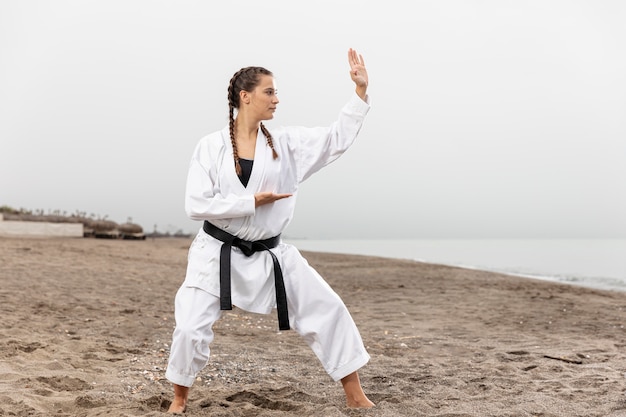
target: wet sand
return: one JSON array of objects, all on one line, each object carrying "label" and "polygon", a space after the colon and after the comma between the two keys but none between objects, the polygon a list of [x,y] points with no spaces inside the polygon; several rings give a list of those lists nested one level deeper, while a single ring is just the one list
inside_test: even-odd
[{"label": "wet sand", "polygon": [[[327,376],[311,351],[294,331],[278,332],[275,315],[249,314],[237,309],[225,314],[216,326],[211,360],[192,388],[187,415],[232,417],[267,416],[417,416],[459,417],[472,416],[611,417],[626,416],[626,293],[605,291],[453,267],[374,257],[303,252],[309,261],[343,298],[359,327],[372,359],[360,372],[364,389],[377,406],[370,410],[346,409],[341,387]],[[172,396],[171,384],[163,378],[173,326],[173,297],[184,276],[189,239],[179,238],[133,241],[73,238],[30,238],[0,237],[0,416],[164,416]]]}]

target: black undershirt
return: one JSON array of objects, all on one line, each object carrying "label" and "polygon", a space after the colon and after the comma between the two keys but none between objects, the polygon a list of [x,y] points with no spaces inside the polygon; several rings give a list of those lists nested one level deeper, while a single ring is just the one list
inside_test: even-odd
[{"label": "black undershirt", "polygon": [[253,160],[245,159],[241,159],[240,157],[239,162],[242,170],[242,174],[243,175],[239,176],[240,180],[244,186],[246,188],[251,175],[253,164]]}]

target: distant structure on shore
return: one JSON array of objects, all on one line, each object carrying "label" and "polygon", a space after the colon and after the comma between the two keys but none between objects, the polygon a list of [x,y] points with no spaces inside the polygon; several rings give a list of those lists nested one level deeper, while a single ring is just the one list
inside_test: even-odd
[{"label": "distant structure on shore", "polygon": [[83,237],[83,225],[79,223],[59,223],[43,221],[25,221],[13,219],[13,216],[0,213],[0,236],[39,236],[62,237]]},{"label": "distant structure on shore", "polygon": [[44,214],[43,211],[34,212],[22,209],[16,210],[6,206],[0,206],[0,235],[62,236],[71,237],[87,237],[113,239],[138,240],[145,240],[146,236],[143,232],[143,228],[129,219],[126,223],[120,224],[105,218],[96,219],[94,215],[87,217],[85,213],[79,212],[69,215],[57,211],[49,214]]},{"label": "distant structure on shore", "polygon": [[188,238],[192,235],[179,230],[175,233],[167,232],[159,232],[155,224],[153,232],[146,234],[139,224],[133,223],[132,218],[121,224],[107,219],[107,215],[103,217],[92,214],[87,216],[86,212],[78,212],[70,214],[58,210],[46,213],[42,210],[31,211],[22,208],[16,209],[5,205],[0,207],[0,236],[58,236],[132,240],[144,240],[148,238]]}]

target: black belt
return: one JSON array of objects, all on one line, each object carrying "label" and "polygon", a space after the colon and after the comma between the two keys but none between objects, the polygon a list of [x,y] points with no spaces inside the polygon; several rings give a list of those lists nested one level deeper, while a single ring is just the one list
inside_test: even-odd
[{"label": "black belt", "polygon": [[275,254],[270,249],[276,247],[280,242],[280,235],[268,239],[256,241],[245,241],[225,231],[204,220],[203,229],[206,233],[223,242],[220,254],[220,306],[221,310],[232,310],[231,291],[231,250],[232,246],[238,247],[247,256],[251,256],[254,252],[268,251],[272,257],[274,269],[277,309],[279,325],[279,330],[290,330],[288,315],[287,300],[284,282],[281,267]]}]

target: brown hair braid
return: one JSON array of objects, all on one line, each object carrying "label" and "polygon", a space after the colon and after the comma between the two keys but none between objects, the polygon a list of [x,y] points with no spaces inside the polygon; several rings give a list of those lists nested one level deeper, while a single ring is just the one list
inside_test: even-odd
[{"label": "brown hair braid", "polygon": [[[229,120],[229,129],[231,142],[233,149],[234,162],[237,175],[241,176],[242,170],[239,161],[234,129],[235,125],[234,114],[234,109],[239,109],[240,105],[240,98],[239,93],[242,91],[252,91],[259,83],[260,75],[264,75],[273,76],[272,72],[262,67],[245,67],[236,72],[231,79],[228,88]],[[265,126],[261,123],[260,128],[262,132],[267,138],[267,144],[272,150],[273,158],[277,160],[278,156],[274,146],[271,135]]]}]

